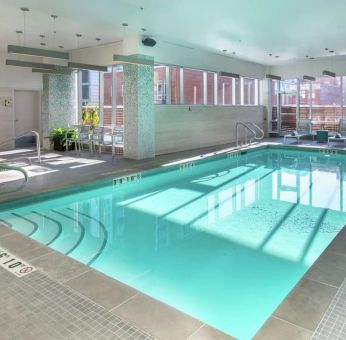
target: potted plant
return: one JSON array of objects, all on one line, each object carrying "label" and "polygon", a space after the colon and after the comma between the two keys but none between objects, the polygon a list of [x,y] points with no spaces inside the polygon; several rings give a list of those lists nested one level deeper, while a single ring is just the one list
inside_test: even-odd
[{"label": "potted plant", "polygon": [[[50,136],[50,140],[54,147],[54,150],[61,151],[66,151],[66,138],[70,138],[75,139],[77,138],[77,132],[75,129],[67,128],[69,129],[61,128],[55,128],[51,131]],[[68,150],[73,150],[75,147],[74,143],[69,143],[68,146]]]}]

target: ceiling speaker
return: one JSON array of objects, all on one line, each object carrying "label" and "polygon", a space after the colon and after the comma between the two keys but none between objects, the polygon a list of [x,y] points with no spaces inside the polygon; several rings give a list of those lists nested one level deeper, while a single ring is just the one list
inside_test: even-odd
[{"label": "ceiling speaker", "polygon": [[143,45],[147,46],[152,47],[156,45],[156,41],[154,39],[147,37],[148,38],[144,38],[142,41]]}]

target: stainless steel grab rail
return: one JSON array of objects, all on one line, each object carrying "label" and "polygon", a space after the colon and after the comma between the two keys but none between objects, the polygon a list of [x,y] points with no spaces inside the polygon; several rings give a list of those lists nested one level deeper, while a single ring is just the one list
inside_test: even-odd
[{"label": "stainless steel grab rail", "polygon": [[17,137],[9,139],[0,143],[0,147],[9,143],[10,142],[14,141],[19,138],[26,136],[30,134],[34,134],[36,138],[36,142],[37,154],[38,161],[41,165],[41,152],[40,137],[39,133],[36,131],[29,131]]},{"label": "stainless steel grab rail", "polygon": [[[247,122],[244,124],[249,125],[253,127],[256,134],[255,140],[260,140],[264,139],[265,135],[264,130],[261,128],[256,124],[252,122]],[[260,132],[260,136],[257,136],[256,130]]]},{"label": "stainless steel grab rail", "polygon": [[25,185],[28,181],[28,174],[23,168],[15,166],[4,164],[0,164],[0,172],[9,171],[18,171],[20,172],[24,175]]},{"label": "stainless steel grab rail", "polygon": [[[236,145],[238,148],[239,144],[239,127],[243,127],[245,130],[245,144],[247,144],[248,136],[248,131],[249,131],[253,134],[253,138],[248,141],[250,142],[249,144],[253,143],[252,142],[256,137],[257,136],[255,131],[248,126],[244,123],[240,122],[237,122],[236,125]],[[241,146],[243,145],[242,143]]]}]

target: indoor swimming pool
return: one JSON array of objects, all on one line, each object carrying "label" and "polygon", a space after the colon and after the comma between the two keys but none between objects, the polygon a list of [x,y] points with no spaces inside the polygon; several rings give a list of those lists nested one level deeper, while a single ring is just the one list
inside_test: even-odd
[{"label": "indoor swimming pool", "polygon": [[0,222],[40,242],[140,291],[239,339],[251,339],[346,223],[346,155],[275,148],[269,148],[233,153],[147,171],[97,183],[80,190],[76,187],[62,195],[38,195],[35,203],[20,200],[0,205]]}]

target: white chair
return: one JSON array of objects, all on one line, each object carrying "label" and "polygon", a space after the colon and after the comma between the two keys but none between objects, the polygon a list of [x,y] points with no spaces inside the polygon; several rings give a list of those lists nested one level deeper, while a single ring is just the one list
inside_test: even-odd
[{"label": "white chair", "polygon": [[340,119],[339,124],[338,133],[334,136],[328,137],[328,147],[330,147],[330,143],[333,142],[341,142],[345,143],[346,141],[346,120],[342,119]]},{"label": "white chair", "polygon": [[309,119],[301,119],[303,120],[299,120],[297,124],[297,131],[290,134],[285,135],[284,138],[284,144],[286,144],[286,139],[288,138],[292,138],[297,139],[297,143],[299,144],[300,142],[300,138],[308,136],[311,136],[311,120]]},{"label": "white chair", "polygon": [[90,138],[95,151],[96,149],[96,144],[98,147],[99,155],[101,152],[102,145],[104,145],[104,127],[94,127],[93,131],[90,135]]},{"label": "white chair", "polygon": [[78,134],[78,141],[79,151],[80,153],[83,148],[83,144],[88,144],[91,152],[92,150],[93,152],[93,145],[92,141],[90,137],[90,126],[88,125],[84,125],[80,127],[80,130]]},{"label": "white chair", "polygon": [[122,154],[124,146],[124,129],[121,127],[116,127],[113,129],[112,136],[112,154],[113,156],[116,154]]},{"label": "white chair", "polygon": [[[79,125],[73,125],[72,127],[66,130],[65,140],[66,152],[69,150],[69,146],[74,143],[75,145],[75,151],[78,152],[78,148],[79,144],[78,141],[78,137],[80,130],[81,126]],[[69,134],[71,130],[75,130],[75,135],[69,136]]]}]

